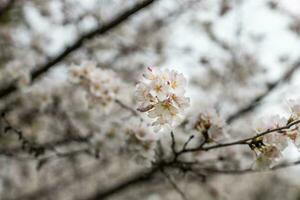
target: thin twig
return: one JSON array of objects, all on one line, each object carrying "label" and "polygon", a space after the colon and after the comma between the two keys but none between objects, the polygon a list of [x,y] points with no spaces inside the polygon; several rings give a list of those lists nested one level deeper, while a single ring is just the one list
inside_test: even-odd
[{"label": "thin twig", "polygon": [[200,146],[194,148],[190,148],[183,151],[180,153],[185,153],[199,151],[207,151],[213,149],[237,145],[248,145],[249,143],[249,141],[251,141],[265,135],[270,133],[277,132],[289,129],[293,126],[300,123],[300,120],[296,120],[296,121],[290,123],[285,126],[267,130],[260,133],[252,137],[231,142],[226,143],[222,143],[206,147]]},{"label": "thin twig", "polygon": [[171,185],[175,190],[181,197],[183,200],[188,200],[188,199],[184,193],[179,187],[172,179],[168,173],[164,171],[166,170],[162,169],[161,171],[162,173],[166,178]]},{"label": "thin twig", "polygon": [[119,105],[124,109],[129,111],[130,112],[135,116],[136,116],[140,117],[139,113],[135,110],[129,106],[125,104],[121,101],[119,99],[115,99],[115,102]]},{"label": "thin twig", "polygon": [[184,144],[182,150],[183,152],[185,150],[190,142],[194,137],[194,135],[191,135],[188,139]]},{"label": "thin twig", "polygon": [[175,156],[177,154],[176,149],[176,142],[175,137],[173,131],[170,132],[171,138],[171,145],[172,151],[174,154]]}]

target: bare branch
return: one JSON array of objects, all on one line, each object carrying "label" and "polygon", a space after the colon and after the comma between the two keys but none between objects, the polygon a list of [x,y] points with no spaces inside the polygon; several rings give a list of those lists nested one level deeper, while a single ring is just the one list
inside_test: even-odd
[{"label": "bare branch", "polygon": [[184,151],[187,147],[190,142],[194,137],[194,135],[191,135],[188,139],[184,144],[182,150]]},{"label": "bare branch", "polygon": [[175,137],[173,131],[170,132],[171,138],[171,146],[173,154],[176,155],[177,154],[176,149],[176,142]]},{"label": "bare branch", "polygon": [[158,172],[161,167],[162,166],[156,166],[148,170],[141,171],[133,175],[127,179],[119,182],[111,187],[104,190],[100,191],[95,194],[91,196],[86,198],[82,198],[81,200],[94,200],[105,199],[105,198],[122,191],[131,187],[147,181],[151,180],[156,173]]}]

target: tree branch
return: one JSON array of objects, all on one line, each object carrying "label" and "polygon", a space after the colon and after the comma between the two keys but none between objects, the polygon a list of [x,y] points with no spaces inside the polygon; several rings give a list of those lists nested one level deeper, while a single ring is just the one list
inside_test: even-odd
[{"label": "tree branch", "polygon": [[199,174],[201,179],[205,177],[204,173],[230,175],[228,174],[236,175],[240,175],[248,173],[255,173],[273,171],[289,167],[295,166],[300,164],[300,160],[295,161],[287,163],[283,163],[279,164],[268,170],[254,170],[250,168],[246,169],[238,170],[222,170],[210,168],[204,168],[194,169],[191,164],[186,164],[179,161],[168,163],[163,162],[149,170],[145,170],[138,173],[125,180],[120,182],[116,185],[112,186],[112,187],[97,193],[88,198],[83,198],[80,200],[102,200],[114,194],[118,193],[122,191],[138,184],[152,179],[155,174],[163,169],[168,168],[178,169],[185,171],[189,171],[193,173]]},{"label": "tree branch", "polygon": [[193,148],[185,149],[185,150],[180,152],[180,154],[192,152],[199,151],[207,151],[213,149],[221,148],[230,146],[241,145],[249,145],[251,141],[252,141],[260,137],[274,132],[278,132],[290,129],[291,127],[300,123],[300,120],[296,120],[296,121],[289,123],[285,126],[272,129],[269,129],[258,134],[252,137],[231,142],[226,143],[222,143],[206,147],[200,146]]},{"label": "tree branch", "polygon": [[[288,129],[300,123],[300,120],[296,120],[296,121],[288,123],[286,126],[270,129],[260,133],[255,136],[240,140],[232,142],[214,145],[212,146],[206,147],[201,143],[199,147],[193,148],[186,148],[186,144],[191,141],[191,136],[183,146],[182,150],[178,152],[175,149],[176,141],[173,132],[171,132],[171,137],[172,141],[171,146],[173,154],[173,158],[160,161],[159,163],[154,164],[152,168],[143,170],[138,173],[133,175],[127,179],[119,182],[111,187],[97,193],[87,198],[81,200],[93,200],[104,199],[107,197],[122,191],[130,187],[146,181],[151,179],[159,171],[163,172],[167,168],[171,168],[181,170],[184,172],[188,172],[188,171],[199,174],[203,177],[205,177],[205,173],[233,174],[241,174],[255,172],[260,172],[257,170],[252,170],[251,168],[242,170],[221,170],[210,168],[200,168],[196,169],[198,162],[189,162],[181,161],[176,158],[183,153],[188,153],[198,151],[208,151],[208,150],[230,146],[245,144],[249,145],[252,140],[270,133],[276,132],[280,132]],[[283,163],[276,166],[269,170],[275,170],[283,168],[300,164],[300,160],[295,162],[287,163]]]},{"label": "tree branch", "polygon": [[171,185],[180,196],[183,200],[188,200],[188,199],[184,193],[179,187],[176,183],[167,172],[162,169],[163,170],[161,170],[163,174]]},{"label": "tree branch", "polygon": [[122,191],[128,188],[141,183],[151,180],[156,173],[161,169],[162,165],[159,165],[154,167],[149,170],[144,170],[133,175],[127,179],[119,182],[115,185],[111,187],[104,190],[98,192],[91,196],[86,198],[82,198],[81,200],[101,200],[106,198],[107,197]]},{"label": "tree branch", "polygon": [[234,113],[228,116],[227,120],[225,121],[229,124],[233,123],[234,121],[252,111],[256,109],[259,104],[273,91],[281,84],[287,82],[291,78],[294,73],[300,66],[300,59],[298,59],[287,72],[285,72],[283,76],[276,81],[268,85],[268,87],[266,91],[260,95],[255,98],[250,102],[246,105]]},{"label": "tree branch", "polygon": [[[57,64],[64,60],[65,58],[77,50],[88,40],[92,39],[97,36],[105,34],[111,30],[124,22],[130,17],[135,14],[139,11],[155,2],[157,0],[145,0],[143,1],[138,3],[129,9],[120,14],[113,19],[109,22],[100,27],[98,27],[91,31],[83,35],[79,38],[70,46],[58,55],[49,60],[45,63],[41,65],[36,67],[32,72],[31,74],[31,78],[32,82],[36,81],[39,77],[48,71]],[[5,87],[0,89],[0,98],[3,98],[17,91],[18,89],[16,82],[12,82]]]},{"label": "tree branch", "polygon": [[[9,11],[13,6],[16,0],[9,0],[5,3],[2,3],[0,4],[0,18],[4,15],[5,15],[5,13]],[[3,4],[5,5],[1,5],[2,4]]]}]

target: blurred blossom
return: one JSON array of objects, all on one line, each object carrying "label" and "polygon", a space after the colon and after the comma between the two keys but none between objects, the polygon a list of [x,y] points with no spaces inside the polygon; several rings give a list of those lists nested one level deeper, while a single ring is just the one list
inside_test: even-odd
[{"label": "blurred blossom", "polygon": [[142,122],[140,120],[134,119],[135,120],[130,120],[127,124],[124,129],[124,131],[127,137],[126,142],[127,140],[127,150],[132,153],[135,159],[138,163],[143,163],[149,166],[154,159],[154,158],[156,143],[158,139],[158,135],[155,133],[148,127]]},{"label": "blurred blossom", "polygon": [[[287,129],[277,131],[273,131],[256,139],[252,140],[252,148],[256,155],[256,159],[254,167],[257,168],[262,168],[262,169],[271,167],[280,160],[282,156],[282,152],[289,146],[289,140],[299,149],[300,136],[299,125],[297,124]],[[297,109],[296,103],[291,106],[293,112],[289,120],[284,117],[277,115],[262,118],[256,122],[255,128],[258,133],[264,132],[283,127],[297,120],[295,113]]]},{"label": "blurred blossom", "polygon": [[73,83],[81,86],[85,90],[87,94],[86,96],[89,101],[91,106],[96,105],[103,109],[107,111],[111,110],[114,101],[118,96],[121,86],[121,81],[113,71],[109,70],[104,70],[96,67],[96,64],[92,62],[86,62],[78,66],[73,66],[70,70],[70,79]]},{"label": "blurred blossom", "polygon": [[13,61],[8,64],[8,68],[7,75],[11,77],[13,80],[17,80],[18,81],[18,85],[20,88],[24,88],[30,84],[31,79],[30,75],[30,71],[28,67],[24,66],[20,61]]},{"label": "blurred blossom", "polygon": [[258,154],[256,159],[252,167],[254,169],[261,170],[268,169],[274,165],[278,160],[278,159],[281,155],[281,154],[278,148],[276,148],[276,146],[271,145],[263,148],[259,154]]},{"label": "blurred blossom", "polygon": [[299,98],[291,100],[288,101],[292,114],[294,118],[299,119],[300,117],[300,96]]},{"label": "blurred blossom", "polygon": [[266,115],[265,117],[258,119],[255,123],[255,130],[258,132],[262,132],[267,130],[274,129],[279,127],[284,126],[286,125],[288,120],[284,117],[282,117],[278,115],[274,115],[267,117]]}]

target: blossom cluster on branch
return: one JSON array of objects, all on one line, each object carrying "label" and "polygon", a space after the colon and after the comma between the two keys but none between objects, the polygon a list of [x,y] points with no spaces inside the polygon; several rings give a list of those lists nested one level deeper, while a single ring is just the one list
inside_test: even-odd
[{"label": "blossom cluster on branch", "polygon": [[226,124],[224,119],[217,113],[215,109],[208,109],[206,110],[201,112],[195,116],[190,120],[188,126],[191,131],[196,132],[195,135],[200,133],[200,134],[206,141],[207,142],[219,142],[227,137],[227,135],[225,127]]},{"label": "blossom cluster on branch", "polygon": [[153,125],[157,127],[157,131],[164,125],[174,126],[180,122],[182,118],[182,114],[185,109],[189,106],[189,99],[185,95],[186,80],[184,76],[176,71],[167,69],[163,70],[148,67],[146,73],[143,74],[144,79],[139,83],[137,85],[136,89],[137,93],[137,97],[139,104],[138,110],[142,112],[147,112],[148,116],[154,119]]},{"label": "blossom cluster on branch", "polygon": [[[159,136],[156,132],[162,128],[167,127],[172,129],[182,121],[183,117],[183,113],[189,105],[189,98],[185,96],[187,81],[183,75],[174,70],[152,68],[148,67],[143,75],[142,80],[136,85],[136,96],[138,103],[138,110],[142,113],[147,113],[152,123],[147,125],[146,121],[132,109],[121,102],[117,97],[122,86],[122,82],[113,71],[100,69],[93,63],[85,63],[80,66],[77,66],[70,69],[71,81],[85,89],[87,100],[92,104],[99,105],[107,111],[114,102],[120,104],[122,108],[128,109],[136,118],[128,121],[125,125],[121,125],[121,122],[117,122],[118,126],[113,125],[109,125],[107,130],[114,130],[113,132],[120,144],[120,148],[128,152],[135,157],[137,161],[146,161],[149,163],[154,160],[158,141],[163,142],[164,138]],[[238,144],[247,144],[255,154],[256,158],[253,167],[258,168],[268,168],[273,166],[281,160],[283,151],[288,147],[291,142],[300,147],[300,136],[299,125],[295,124],[290,127],[282,128],[300,119],[300,111],[299,100],[290,101],[291,114],[288,119],[277,115],[267,118],[262,118],[255,126],[258,135],[248,139],[230,143],[219,143],[227,139],[227,128],[224,120],[213,109],[202,112],[192,119],[187,119],[188,129],[192,135],[186,142],[182,141],[183,147],[181,151],[174,150],[175,157],[185,153],[217,148],[221,148]],[[106,139],[112,137],[112,131],[102,131],[97,140],[103,145]],[[189,148],[189,145],[193,145],[197,147]],[[117,150],[114,146],[111,149]],[[260,135],[264,132],[268,133]]]},{"label": "blossom cluster on branch", "polygon": [[[271,167],[279,161],[282,157],[282,153],[289,145],[291,143],[299,149],[300,147],[300,125],[296,124],[287,129],[275,131],[257,138],[253,140],[250,145],[251,149],[255,152],[256,156],[256,161],[254,167],[258,168],[262,168]],[[289,105],[290,103],[291,114],[289,118],[286,118],[278,115],[274,115],[267,118],[261,119],[256,125],[256,131],[259,132],[276,129],[282,127],[286,126],[300,119],[300,99],[296,100],[290,100]]]}]

